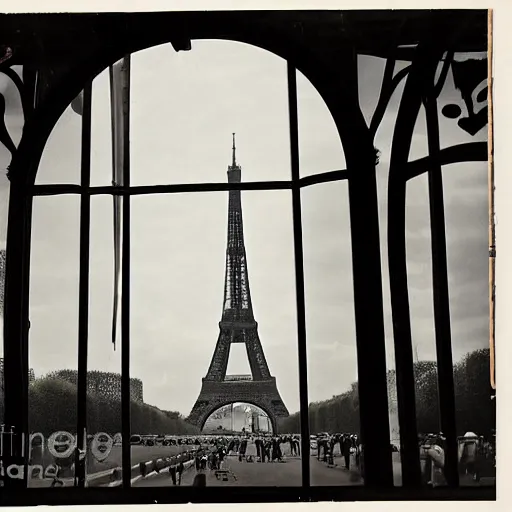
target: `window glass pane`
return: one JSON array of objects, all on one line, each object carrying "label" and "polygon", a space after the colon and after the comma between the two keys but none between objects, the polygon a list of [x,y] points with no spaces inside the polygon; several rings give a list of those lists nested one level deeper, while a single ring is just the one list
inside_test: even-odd
[{"label": "window glass pane", "polygon": [[132,185],[179,183],[221,182],[225,179],[211,169],[224,169],[231,160],[231,133],[236,132],[239,151],[243,154],[244,176],[245,181],[290,180],[289,124],[286,62],[272,53],[241,43],[202,40],[192,42],[192,51],[176,52],[170,44],[154,47],[131,55],[131,112],[130,116]]},{"label": "window glass pane", "polygon": [[[438,404],[437,363],[433,300],[430,214],[428,190],[428,175],[422,175],[410,181],[407,186],[406,207],[406,236],[407,270],[414,364],[415,368],[417,423],[418,434],[423,438],[428,434],[440,432]],[[421,453],[422,470],[427,471],[427,458]]]},{"label": "window glass pane", "polygon": [[[0,71],[0,93],[3,97],[5,101],[5,114],[3,117],[8,135],[13,143],[14,147],[18,147],[22,134],[24,119],[20,94],[17,87],[10,77]],[[11,158],[11,153],[2,142],[0,144],[0,154],[1,170],[5,169],[9,163]],[[21,78],[22,70],[22,66],[11,66],[10,70],[15,72]]]},{"label": "window glass pane", "polygon": [[308,79],[297,70],[297,98],[299,145],[300,176],[303,177],[329,171],[345,169],[346,165],[343,150],[338,132],[331,114],[321,96]]},{"label": "window glass pane", "polygon": [[114,347],[112,340],[114,269],[113,198],[109,196],[91,196],[90,265],[88,364],[87,432],[88,436],[86,460],[87,483],[89,487],[96,487],[119,483],[122,477],[121,469],[122,465],[121,426],[121,344],[119,340]]},{"label": "window glass pane", "polygon": [[358,485],[362,483],[358,436],[360,435],[357,383],[357,354],[356,349],[349,208],[348,201],[348,183],[344,181],[317,185],[302,189],[305,291],[306,301],[306,326],[307,330],[309,415],[311,458],[311,484],[315,486],[328,485]]},{"label": "window glass pane", "polygon": [[[381,58],[365,55],[358,55],[357,59],[358,67],[358,89],[360,100],[360,107],[368,126],[370,126],[376,108],[378,104],[386,62],[386,60]],[[401,62],[396,63],[400,67]]]},{"label": "window glass pane", "polygon": [[92,186],[111,186],[113,177],[112,164],[112,131],[110,85],[109,70],[108,68],[95,77],[92,86],[91,121],[91,170],[90,181]]},{"label": "window glass pane", "polygon": [[[174,486],[173,479],[183,460],[182,485],[191,485],[198,472],[195,466],[217,467],[218,457],[223,458],[222,468],[227,473],[206,472],[207,485],[289,486],[301,485],[301,462],[287,434],[300,434],[297,430],[289,431],[283,415],[299,408],[295,284],[291,198],[289,190],[266,192],[241,192],[245,256],[241,247],[236,194],[232,195],[232,213],[228,215],[229,192],[132,197],[131,375],[142,380],[144,387],[144,403],[140,411],[132,412],[132,434],[140,436],[132,440],[132,462],[145,461],[148,476],[136,482],[135,486]],[[226,242],[228,217],[232,220],[228,255],[231,266],[226,280]],[[258,446],[266,446],[265,460],[286,460],[286,464],[263,464]],[[213,356],[219,339],[218,356]],[[222,350],[230,344],[229,355]]]},{"label": "window glass pane", "polygon": [[[440,135],[442,148],[457,144],[487,141],[488,133],[487,114],[487,78],[488,74],[487,65],[487,54],[468,52],[468,53],[455,53],[455,61],[449,69],[443,89],[439,98],[438,107],[440,119]],[[469,96],[469,105],[462,99],[462,94]],[[468,73],[470,78],[463,77]]]},{"label": "window glass pane", "polygon": [[80,184],[81,138],[82,117],[72,108],[70,104],[61,115],[51,133],[44,148],[37,172],[35,184]]},{"label": "window glass pane", "polygon": [[33,207],[30,299],[29,364],[30,368],[29,407],[29,429],[32,438],[29,463],[34,468],[30,473],[29,487],[48,487],[53,483],[56,470],[59,480],[66,486],[73,485],[74,439],[76,432],[77,391],[76,378],[78,352],[77,333],[78,318],[80,198],[76,196],[60,196],[56,197],[35,198]]},{"label": "window glass pane", "polygon": [[[496,472],[492,450],[493,438],[496,427],[496,415],[495,402],[491,399],[489,337],[489,280],[488,213],[488,169],[487,162],[457,164],[444,167],[443,179],[445,192],[447,245],[454,368],[457,430],[458,435],[468,437],[466,441],[461,441],[461,485],[495,485]],[[469,434],[482,436],[478,443]]]}]

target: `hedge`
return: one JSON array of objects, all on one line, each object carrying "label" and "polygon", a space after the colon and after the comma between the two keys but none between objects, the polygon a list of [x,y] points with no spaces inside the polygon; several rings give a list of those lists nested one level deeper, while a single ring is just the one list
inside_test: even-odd
[{"label": "hedge", "polygon": [[[57,378],[45,377],[36,380],[29,388],[29,428],[31,432],[40,432],[47,437],[53,432],[61,430],[68,431],[72,433],[76,432],[77,412],[77,389],[75,385]],[[174,412],[161,410],[148,404],[141,404],[131,401],[131,432],[139,434],[190,434],[197,433],[199,429],[185,421]],[[100,399],[92,394],[87,395],[87,429],[89,433],[106,432],[112,435],[121,431],[121,402],[113,399]]]}]

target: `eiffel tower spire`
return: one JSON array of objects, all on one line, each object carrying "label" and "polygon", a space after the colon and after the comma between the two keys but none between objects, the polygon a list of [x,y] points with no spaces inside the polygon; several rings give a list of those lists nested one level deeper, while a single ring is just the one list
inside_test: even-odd
[{"label": "eiffel tower spire", "polygon": [[232,133],[233,137],[232,158],[232,167],[236,167],[236,152],[235,137],[235,133]]},{"label": "eiffel tower spire", "polygon": [[[244,239],[241,194],[240,190],[229,190],[228,223],[226,258],[225,282],[222,323],[231,322],[242,322],[255,324],[252,309],[252,303],[250,294],[245,244]],[[241,179],[241,167],[236,164],[235,149],[235,135],[233,132],[233,154],[232,165],[228,167],[228,181],[239,183]]]}]

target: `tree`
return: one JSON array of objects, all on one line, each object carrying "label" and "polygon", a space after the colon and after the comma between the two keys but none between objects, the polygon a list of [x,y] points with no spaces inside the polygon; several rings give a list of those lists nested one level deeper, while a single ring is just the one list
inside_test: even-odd
[{"label": "tree", "polygon": [[[495,401],[491,400],[491,393],[489,377],[490,357],[488,349],[481,349],[470,353],[454,367],[454,375],[457,431],[459,436],[470,430],[489,437],[496,424]],[[358,385],[355,381],[346,392],[340,395],[335,395],[331,399],[310,404],[308,412],[309,416],[309,429],[312,434],[324,431],[360,433]],[[414,364],[417,420],[418,433],[440,432],[437,374],[437,363],[433,361],[421,361]],[[279,422],[280,431],[284,433],[300,432],[300,414],[296,413]],[[393,382],[393,370],[389,370],[388,382]]]},{"label": "tree", "polygon": [[468,354],[454,369],[455,392],[456,398],[456,417],[459,436],[468,431],[473,431],[486,436],[491,436],[491,430],[495,429],[496,419],[495,402],[491,400],[490,373],[490,349],[481,349]]},{"label": "tree", "polygon": [[[51,377],[37,379],[29,389],[29,427],[31,432],[40,432],[46,437],[54,432],[63,430],[72,433],[76,433],[77,419],[77,391],[76,386],[67,380]],[[177,412],[160,410],[147,404],[141,404],[131,401],[131,431],[138,434],[192,434],[198,432],[198,428],[184,421]],[[113,435],[121,430],[121,404],[119,400],[96,396],[91,392],[87,397],[87,429],[89,433],[105,432]]]},{"label": "tree", "polygon": [[439,432],[439,427],[438,389],[437,386],[437,363],[433,361],[420,361],[414,364],[414,374],[415,378],[417,426],[419,433]]}]

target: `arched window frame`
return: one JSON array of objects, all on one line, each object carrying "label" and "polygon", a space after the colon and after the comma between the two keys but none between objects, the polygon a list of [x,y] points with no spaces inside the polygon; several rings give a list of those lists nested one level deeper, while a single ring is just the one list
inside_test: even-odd
[{"label": "arched window frame", "polygon": [[[102,56],[96,46],[77,64],[47,72],[51,65],[37,73],[37,88],[33,67],[28,66],[25,83],[27,87],[22,96],[26,123],[21,143],[14,153],[10,171],[11,187],[7,257],[5,351],[6,359],[14,363],[7,371],[10,390],[16,381],[21,384],[7,401],[9,414],[25,432],[27,424],[27,412],[14,413],[14,400],[26,403],[28,384],[24,375],[28,375],[28,296],[32,197],[41,195],[81,194],[81,266],[80,270],[79,399],[85,392],[87,337],[88,258],[90,207],[90,196],[100,194],[123,196],[123,288],[129,289],[130,197],[137,194],[239,190],[291,190],[294,220],[302,447],[309,446],[306,343],[300,195],[301,188],[318,183],[348,179],[349,186],[358,359],[362,429],[366,435],[366,483],[368,487],[392,486],[391,456],[384,444],[388,436],[385,368],[379,238],[372,136],[375,126],[366,127],[358,106],[350,108],[353,135],[348,134],[340,115],[351,100],[357,99],[357,40],[327,50],[328,38],[317,37],[298,45],[295,38],[276,33],[259,38],[255,29],[232,27],[225,38],[249,43],[273,51],[288,61],[288,76],[292,180],[235,184],[177,184],[130,188],[128,151],[123,187],[90,187],[90,101],[92,77],[124,55],[169,40],[170,28],[155,30],[155,35],[141,35],[130,20],[124,28],[116,26],[121,38]],[[334,118],[346,151],[347,169],[300,178],[297,117],[296,68],[304,73],[322,96]],[[396,186],[390,182],[390,195],[399,194],[395,215],[400,215],[401,190],[407,180],[427,170],[436,161],[439,171],[443,162],[460,161],[469,153],[482,160],[482,146],[443,150],[431,148],[430,156],[412,163],[400,148],[407,145],[408,124],[414,117],[415,106],[423,97],[420,84],[429,62],[439,62],[431,56],[449,47],[450,35],[446,35],[432,48],[431,42],[427,42],[424,56],[422,46],[415,52],[408,49],[395,52],[411,60],[419,71],[408,75],[409,98],[401,102],[402,118],[410,119],[397,124],[393,144],[391,167],[400,171]],[[35,174],[47,137],[63,110],[81,89],[85,90],[82,141],[82,176],[80,185],[34,185]],[[129,431],[129,294],[124,292],[122,306],[122,352],[123,438]],[[215,38],[215,30],[222,34],[222,28],[205,28],[198,13],[185,13],[183,18],[173,12],[175,34],[170,42],[178,50],[190,50],[189,29],[194,40],[194,24],[200,26],[200,38]],[[406,391],[411,389],[411,372],[403,378],[398,377],[399,409],[407,411],[400,420],[401,426],[412,427],[411,399],[406,397]],[[450,378],[443,379],[446,399],[440,398],[450,427]],[[444,232],[444,215],[441,207],[431,213],[431,223]],[[309,458],[303,458],[303,487],[312,495],[309,479]],[[407,352],[397,355],[397,365],[406,369],[411,358]],[[373,360],[362,360],[368,338],[372,340]],[[430,172],[433,196],[440,197],[439,180]],[[438,302],[439,314],[446,313],[445,293],[440,289]],[[389,243],[390,260],[401,253],[398,244]],[[418,463],[413,456],[403,467],[417,473]],[[130,453],[128,445],[123,448],[123,467],[128,470]],[[435,140],[435,119],[430,115],[429,139]],[[399,275],[404,268],[400,266],[389,274],[401,287]],[[446,250],[438,263],[441,273],[446,272]],[[222,13],[224,28],[233,22],[230,14]],[[339,58],[343,62],[342,71],[329,66]],[[129,488],[129,473],[125,470],[124,485]],[[85,423],[85,412],[79,415],[79,425]],[[393,61],[398,55],[391,56],[384,51],[384,56]],[[388,243],[402,233],[388,236]],[[415,475],[410,482],[413,488],[417,483]],[[441,353],[451,358],[451,349]],[[393,308],[401,319],[400,307]],[[134,43],[130,39],[134,34],[139,37]],[[186,28],[178,28],[186,18]],[[434,14],[431,23],[440,22]],[[356,166],[354,155],[361,160]],[[147,24],[145,30],[154,28]]]}]

